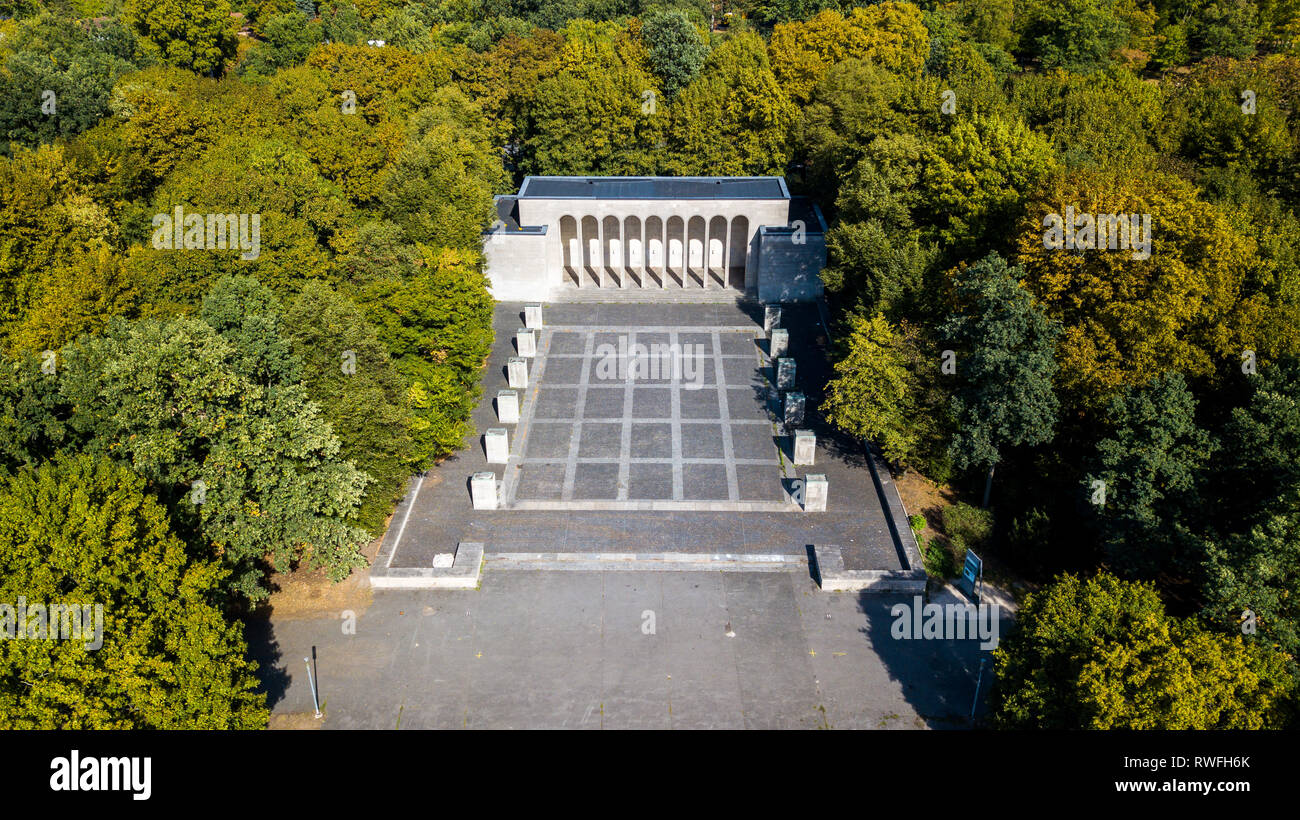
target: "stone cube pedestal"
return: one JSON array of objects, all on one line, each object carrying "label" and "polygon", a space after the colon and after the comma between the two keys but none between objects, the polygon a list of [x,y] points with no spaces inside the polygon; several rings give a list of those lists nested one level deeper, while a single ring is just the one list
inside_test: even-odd
[{"label": "stone cube pedestal", "polygon": [[804,418],[805,398],[801,392],[787,392],[784,398],[783,418],[785,424],[789,429],[803,423]]},{"label": "stone cube pedestal", "polygon": [[787,355],[789,346],[789,337],[788,330],[779,328],[774,328],[770,334],[770,355],[773,359],[785,356]]},{"label": "stone cube pedestal", "polygon": [[796,364],[794,358],[785,357],[774,360],[777,390],[788,391],[794,388],[796,381]]},{"label": "stone cube pedestal", "polygon": [[804,511],[809,512],[825,511],[827,506],[828,483],[824,474],[809,474],[805,476],[804,493]]},{"label": "stone cube pedestal", "polygon": [[542,304],[527,304],[524,309],[525,319],[525,326],[529,329],[540,329],[543,325]]},{"label": "stone cube pedestal", "polygon": [[491,428],[485,432],[485,445],[487,460],[489,464],[504,464],[508,462],[509,456],[508,434],[506,428]]},{"label": "stone cube pedestal", "polygon": [[498,508],[497,478],[494,472],[479,472],[473,474],[471,478],[471,493],[473,508],[477,510],[494,510]]},{"label": "stone cube pedestal", "polygon": [[794,438],[793,455],[795,465],[813,465],[815,460],[816,437],[813,431],[804,429],[795,430]]},{"label": "stone cube pedestal", "polygon": [[526,359],[517,357],[511,357],[508,362],[508,379],[509,387],[513,389],[523,389],[528,386],[529,372],[528,363]]},{"label": "stone cube pedestal", "polygon": [[499,422],[506,424],[517,424],[519,420],[520,407],[518,393],[513,390],[502,390],[497,393],[497,409]]},{"label": "stone cube pedestal", "polygon": [[537,344],[536,332],[530,329],[522,328],[517,331],[516,338],[517,349],[520,357],[528,358],[532,358],[536,356]]},{"label": "stone cube pedestal", "polygon": [[764,331],[769,334],[774,328],[778,328],[781,324],[782,312],[780,305],[766,305],[764,313]]}]

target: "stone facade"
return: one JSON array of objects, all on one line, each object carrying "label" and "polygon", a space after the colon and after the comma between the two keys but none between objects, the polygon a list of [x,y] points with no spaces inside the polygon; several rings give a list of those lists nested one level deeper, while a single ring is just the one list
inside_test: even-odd
[{"label": "stone facade", "polygon": [[711,291],[714,297],[729,292],[766,301],[809,301],[821,295],[820,272],[825,263],[824,220],[814,203],[791,197],[782,177],[675,178],[671,177],[527,177],[517,195],[497,198],[498,219],[484,237],[486,267],[494,297],[500,301],[562,301],[582,291],[619,290],[653,298],[656,292]]}]

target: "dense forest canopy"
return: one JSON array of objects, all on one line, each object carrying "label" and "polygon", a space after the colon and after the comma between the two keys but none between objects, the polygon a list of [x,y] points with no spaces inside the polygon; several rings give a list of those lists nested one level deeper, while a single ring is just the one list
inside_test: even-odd
[{"label": "dense forest canopy", "polygon": [[[828,216],[828,266],[822,274],[836,331],[836,377],[820,409],[832,424],[876,443],[897,469],[951,485],[977,504],[986,499],[993,523],[991,550],[1020,576],[1045,584],[1059,573],[1105,574],[1083,583],[1072,574],[1043,590],[1026,610],[1023,635],[1060,634],[1052,621],[1068,606],[1124,613],[1141,629],[1095,629],[1089,656],[1082,647],[1009,640],[999,661],[998,718],[1006,725],[1273,726],[1289,721],[1300,648],[1300,0],[959,0],[956,2],[840,2],[840,0],[0,0],[0,546],[7,561],[35,560],[30,533],[15,528],[26,507],[51,494],[93,498],[149,528],[136,559],[189,579],[185,594],[231,613],[267,595],[268,572],[303,564],[343,578],[377,535],[411,474],[461,448],[492,338],[479,235],[492,221],[494,195],[514,191],[525,174],[785,175],[795,191],[812,197]],[[1142,694],[1160,700],[1197,694],[1198,713],[1148,725],[1131,708],[1135,664],[1167,664],[1181,689]],[[229,696],[194,725],[249,725],[242,639],[211,626],[206,651],[225,654]],[[70,712],[58,704],[7,697],[19,685],[0,672],[0,724],[45,725]],[[40,521],[88,551],[131,548],[73,520]],[[1031,680],[1042,663],[1059,663],[1078,689],[1052,692]],[[205,215],[230,215],[227,242],[211,250],[213,227]],[[1051,245],[1049,224],[1071,216],[1066,244]],[[167,607],[157,600],[141,617],[160,624]],[[1243,612],[1259,629],[1242,636]],[[172,725],[142,713],[139,725]]]}]

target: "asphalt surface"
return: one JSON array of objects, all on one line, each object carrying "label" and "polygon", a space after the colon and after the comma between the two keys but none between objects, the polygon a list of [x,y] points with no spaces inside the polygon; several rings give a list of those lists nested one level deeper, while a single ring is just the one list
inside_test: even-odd
[{"label": "asphalt surface", "polygon": [[[368,610],[356,614],[354,634],[347,634],[343,612],[309,619],[255,621],[248,635],[275,715],[312,713],[312,700],[303,658],[314,656],[324,712],[323,728],[347,729],[526,728],[838,728],[959,728],[967,726],[981,659],[989,657],[976,640],[899,640],[891,636],[891,605],[912,600],[903,596],[823,593],[800,572],[549,572],[488,570],[478,591],[376,592]],[[990,676],[985,668],[982,692],[986,692]]]}]

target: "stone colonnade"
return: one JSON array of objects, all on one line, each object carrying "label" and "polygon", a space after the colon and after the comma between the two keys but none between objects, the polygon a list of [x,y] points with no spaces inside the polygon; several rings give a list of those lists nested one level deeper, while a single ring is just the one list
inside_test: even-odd
[{"label": "stone colonnade", "polygon": [[566,283],[576,283],[577,287],[658,288],[716,288],[731,287],[743,290],[752,227],[747,216],[724,217],[635,215],[622,217],[566,214],[559,218],[559,234],[562,264]]}]

